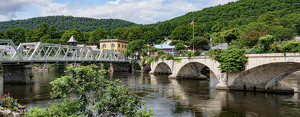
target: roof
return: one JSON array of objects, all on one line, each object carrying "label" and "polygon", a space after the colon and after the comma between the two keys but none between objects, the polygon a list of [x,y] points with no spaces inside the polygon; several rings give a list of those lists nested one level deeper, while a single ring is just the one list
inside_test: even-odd
[{"label": "roof", "polygon": [[174,49],[176,47],[174,46],[166,45],[162,44],[164,45],[155,45],[154,47],[158,48],[159,49]]},{"label": "roof", "polygon": [[121,39],[101,39],[99,40],[100,44],[102,42],[122,42],[129,43],[129,41]]},{"label": "roof", "polygon": [[70,39],[68,39],[70,40],[66,42],[76,42],[77,44],[77,42],[74,37],[73,34]]},{"label": "roof", "polygon": [[227,49],[227,45],[229,44],[226,43],[221,43],[215,46],[211,47],[211,49]]}]

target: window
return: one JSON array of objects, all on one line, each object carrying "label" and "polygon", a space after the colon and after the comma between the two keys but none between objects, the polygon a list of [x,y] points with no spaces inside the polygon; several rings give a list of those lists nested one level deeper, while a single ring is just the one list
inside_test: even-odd
[{"label": "window", "polygon": [[126,49],[126,44],[125,47]]},{"label": "window", "polygon": [[111,44],[111,47],[115,47],[115,45],[113,44]]},{"label": "window", "polygon": [[120,44],[118,44],[118,47],[120,47]]},{"label": "window", "polygon": [[106,48],[106,45],[104,44],[101,46],[104,48]]},{"label": "window", "polygon": [[123,45],[122,43],[122,47],[123,49]]}]

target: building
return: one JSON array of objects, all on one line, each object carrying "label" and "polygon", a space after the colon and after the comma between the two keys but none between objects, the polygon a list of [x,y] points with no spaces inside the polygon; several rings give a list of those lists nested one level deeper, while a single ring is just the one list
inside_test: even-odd
[{"label": "building", "polygon": [[[154,47],[158,48],[160,52],[160,50],[162,50],[166,53],[172,54],[177,53],[179,53],[175,50],[175,46],[172,46],[168,44],[173,40],[170,40],[166,38],[164,39],[167,40],[163,43],[154,45]],[[157,52],[154,54],[157,55]]]},{"label": "building", "polygon": [[73,34],[69,40],[68,42],[67,40],[68,44],[68,45],[75,46],[77,46],[77,42],[78,43],[74,37]]},{"label": "building", "polygon": [[125,40],[119,39],[100,39],[99,43],[100,43],[99,45],[100,49],[112,50],[116,51],[120,51],[125,53],[125,52],[127,48],[127,46],[129,42]]}]

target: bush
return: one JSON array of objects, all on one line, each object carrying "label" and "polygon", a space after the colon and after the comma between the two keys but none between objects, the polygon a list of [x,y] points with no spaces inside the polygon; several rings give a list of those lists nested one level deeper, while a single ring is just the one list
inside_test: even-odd
[{"label": "bush", "polygon": [[134,66],[135,70],[141,70],[141,66],[137,63],[134,63]]},{"label": "bush", "polygon": [[0,94],[0,102],[1,106],[5,108],[5,109],[12,110],[16,111],[18,108],[18,106],[21,105],[17,103],[17,99],[15,99],[9,96],[10,95],[5,96],[1,96]]},{"label": "bush", "polygon": [[219,61],[222,55],[223,52],[224,54],[224,50],[220,49],[212,49],[208,51],[208,56],[217,61]]},{"label": "bush", "polygon": [[230,49],[232,50],[228,50],[223,53],[219,59],[220,64],[219,68],[220,68],[222,72],[229,72],[240,71],[245,70],[245,66],[244,65],[247,61],[248,58],[245,55],[245,49]]},{"label": "bush", "polygon": [[66,100],[60,104],[52,104],[51,107],[41,109],[37,107],[31,109],[25,113],[25,116],[63,116],[126,116],[132,116],[153,115],[152,111],[143,110],[140,112],[137,111],[143,106],[145,102],[140,100],[140,98],[135,94],[131,94],[128,89],[122,86],[116,86],[120,82],[119,80],[111,81],[104,78],[104,71],[100,70],[99,72],[95,71],[96,65],[92,65],[88,66],[81,66],[78,68],[68,67],[66,72],[72,74],[69,76],[63,76],[60,78],[56,79],[49,84],[53,85],[51,94],[52,98],[64,98],[73,93],[76,96],[70,100]]},{"label": "bush", "polygon": [[166,59],[166,60],[170,60],[175,58],[174,57],[173,54],[169,54]]},{"label": "bush", "polygon": [[103,63],[102,66],[103,69],[108,70],[110,69],[110,63]]},{"label": "bush", "polygon": [[141,65],[144,66],[145,66],[146,57],[144,57],[141,61]]}]

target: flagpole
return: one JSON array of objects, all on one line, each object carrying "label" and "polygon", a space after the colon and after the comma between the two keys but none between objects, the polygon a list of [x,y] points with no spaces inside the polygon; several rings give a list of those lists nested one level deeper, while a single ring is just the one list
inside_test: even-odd
[{"label": "flagpole", "polygon": [[[194,25],[195,21],[194,21],[194,16],[193,19],[194,23],[193,24],[193,40],[194,38]],[[194,51],[194,43],[193,45],[193,53]]]}]

